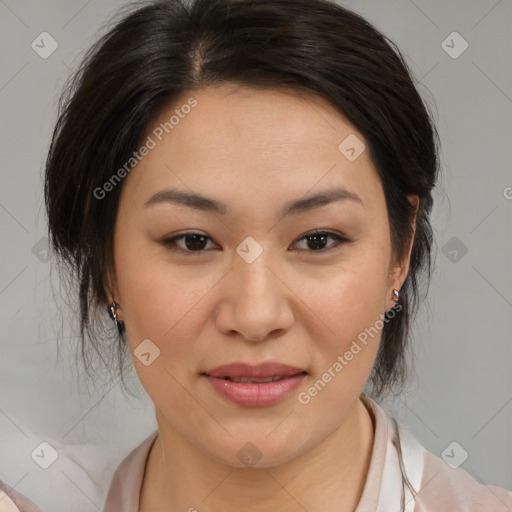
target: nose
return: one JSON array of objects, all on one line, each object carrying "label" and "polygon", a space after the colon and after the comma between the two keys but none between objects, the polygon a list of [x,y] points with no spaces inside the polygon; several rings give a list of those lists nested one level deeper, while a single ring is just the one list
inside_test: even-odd
[{"label": "nose", "polygon": [[277,264],[270,255],[270,250],[265,250],[254,261],[250,262],[235,254],[232,268],[225,277],[217,310],[216,325],[225,335],[233,336],[237,333],[243,338],[249,341],[260,341],[280,335],[290,329],[294,322],[293,305],[294,296],[292,283],[287,283],[282,271],[280,272]]}]

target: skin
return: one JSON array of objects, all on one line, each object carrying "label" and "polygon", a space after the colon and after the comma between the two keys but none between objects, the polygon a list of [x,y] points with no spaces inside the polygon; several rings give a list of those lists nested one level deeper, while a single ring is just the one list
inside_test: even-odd
[{"label": "skin", "polygon": [[[155,120],[147,134],[193,96],[198,103],[124,180],[115,228],[113,298],[122,305],[118,318],[124,321],[135,368],[142,384],[154,404],[159,432],[146,465],[139,509],[143,512],[178,511],[300,511],[304,510],[353,511],[359,502],[370,462],[375,420],[359,399],[376,358],[380,332],[305,406],[296,397],[319,379],[365,328],[373,327],[382,314],[394,305],[392,289],[400,289],[408,273],[412,237],[405,260],[399,263],[393,255],[383,187],[367,151],[351,162],[337,148],[350,133],[364,141],[363,136],[322,98],[286,90],[255,89],[227,84],[186,93]],[[219,396],[200,373],[220,365],[239,360],[253,363],[274,360],[305,369],[309,374],[289,397],[269,407],[240,407]],[[224,201],[231,211],[224,215],[169,203],[143,206],[153,193],[171,187]],[[362,204],[347,199],[283,218],[278,213],[285,203],[339,185],[360,196]],[[176,244],[189,253],[182,254],[162,245],[160,241],[189,230],[208,236],[199,253],[193,240],[179,239]],[[254,238],[264,251],[254,262],[248,264],[235,250],[248,235]],[[161,352],[148,367],[132,354],[143,339],[150,339]],[[250,440],[262,454],[256,466],[246,467],[236,454]],[[331,238],[309,242],[303,237],[319,227],[351,240],[342,244]]]}]

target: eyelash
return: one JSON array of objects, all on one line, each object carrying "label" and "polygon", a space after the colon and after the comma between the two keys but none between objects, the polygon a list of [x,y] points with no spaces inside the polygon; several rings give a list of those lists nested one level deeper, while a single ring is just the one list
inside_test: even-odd
[{"label": "eyelash", "polygon": [[[336,240],[336,243],[332,244],[327,248],[318,250],[304,250],[307,252],[324,254],[339,247],[342,244],[350,243],[352,241],[333,232],[320,230],[315,230],[315,231],[308,233],[299,239],[299,241],[315,236],[327,236]],[[187,254],[195,254],[199,255],[205,252],[205,249],[196,251],[182,249],[176,245],[176,240],[183,239],[188,236],[197,235],[201,236],[210,240],[212,240],[207,236],[197,232],[187,232],[161,241],[161,244],[166,248],[172,251]]]}]

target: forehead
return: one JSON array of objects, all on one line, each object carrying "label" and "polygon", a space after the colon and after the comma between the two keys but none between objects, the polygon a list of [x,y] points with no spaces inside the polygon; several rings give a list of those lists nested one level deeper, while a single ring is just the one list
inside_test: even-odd
[{"label": "forehead", "polygon": [[325,99],[310,93],[288,89],[273,89],[225,84],[221,86],[185,92],[165,109],[149,124],[144,141],[151,137],[153,147],[126,179],[130,195],[148,196],[160,188],[171,185],[191,188],[198,192],[212,190],[226,190],[226,198],[230,197],[230,190],[248,189],[254,192],[272,189],[300,195],[315,187],[316,182],[321,185],[338,184],[357,189],[361,195],[376,188],[378,179],[366,149],[354,160],[348,159],[341,149],[345,140],[359,142],[358,152],[366,144],[361,134]]},{"label": "forehead", "polygon": [[[165,124],[172,112],[181,108],[193,97],[198,103],[189,113],[180,119],[181,131],[176,125],[172,130],[175,136],[182,132],[183,138],[193,136],[197,145],[209,144],[215,148],[219,142],[222,149],[233,141],[243,142],[245,147],[250,148],[265,143],[266,147],[300,144],[315,144],[320,150],[325,146],[332,146],[332,136],[336,139],[340,134],[357,132],[342,113],[338,112],[326,99],[308,92],[284,88],[276,89],[261,87],[252,87],[228,83],[217,87],[213,86],[183,94],[168,108],[163,110],[153,125]],[[193,132],[186,128],[193,128]]]}]

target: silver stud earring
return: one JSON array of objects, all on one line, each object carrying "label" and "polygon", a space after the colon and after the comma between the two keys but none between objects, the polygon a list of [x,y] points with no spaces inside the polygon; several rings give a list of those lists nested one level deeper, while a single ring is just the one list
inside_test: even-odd
[{"label": "silver stud earring", "polygon": [[395,304],[399,301],[399,290],[395,289],[393,289],[393,297]]},{"label": "silver stud earring", "polygon": [[120,305],[117,302],[113,301],[107,308],[109,315],[113,320],[117,327],[120,334],[122,334],[122,333],[124,329],[124,322],[120,320],[117,319],[116,309],[122,309]]}]

